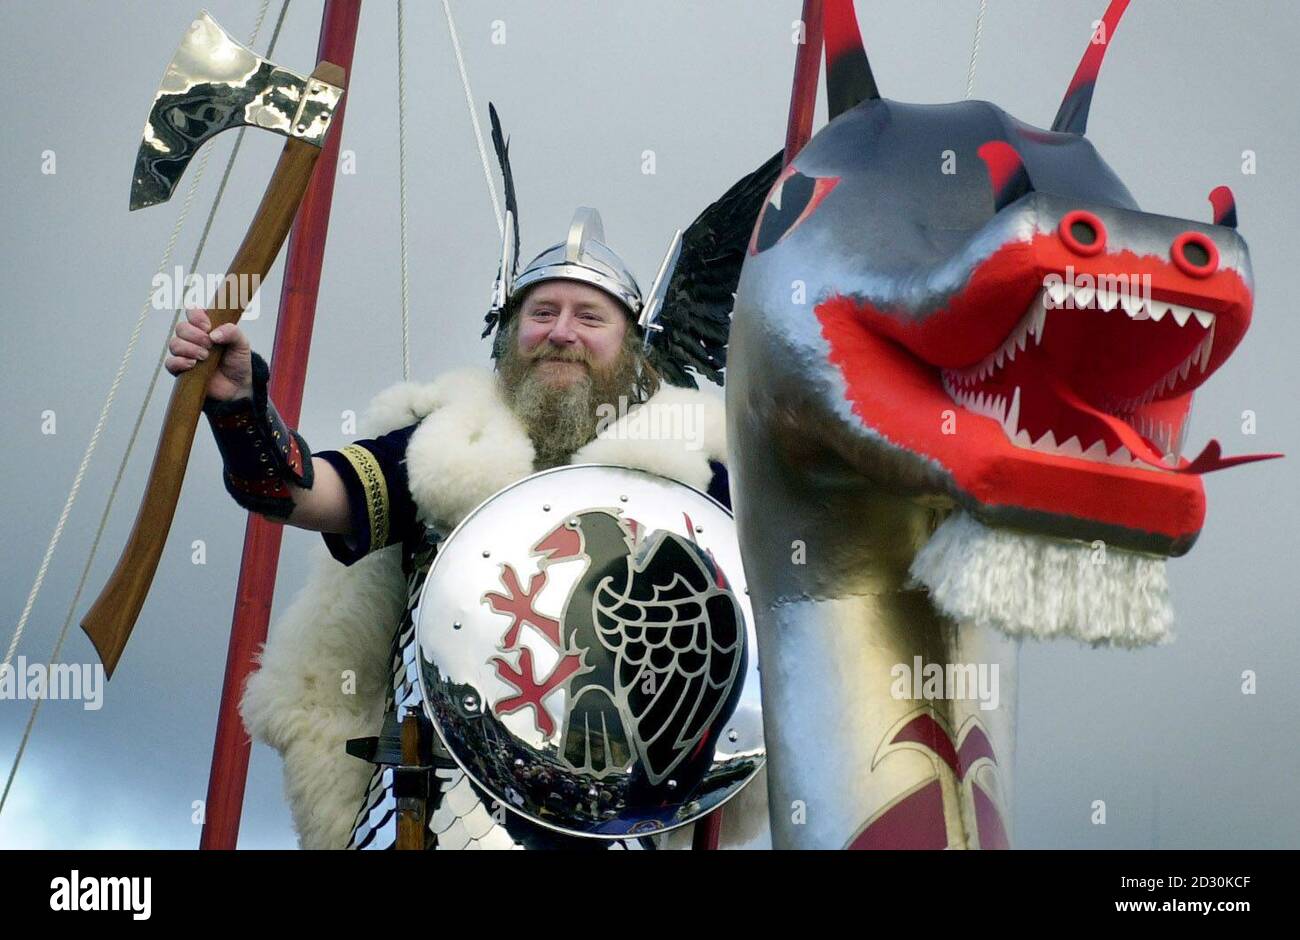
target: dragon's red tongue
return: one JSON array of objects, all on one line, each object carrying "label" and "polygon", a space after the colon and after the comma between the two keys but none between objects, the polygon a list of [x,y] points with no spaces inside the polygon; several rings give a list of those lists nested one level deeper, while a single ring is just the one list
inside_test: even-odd
[{"label": "dragon's red tongue", "polygon": [[1173,473],[1200,475],[1242,464],[1283,457],[1283,454],[1260,454],[1223,457],[1217,440],[1210,440],[1196,458],[1190,462],[1186,461],[1176,468],[1170,466],[1162,459],[1162,455],[1128,424],[1120,419],[1096,408],[1079,397],[1059,376],[1053,375],[1050,379],[1054,393],[1065,403],[1077,410],[1105,423],[1136,458],[1148,464]]}]

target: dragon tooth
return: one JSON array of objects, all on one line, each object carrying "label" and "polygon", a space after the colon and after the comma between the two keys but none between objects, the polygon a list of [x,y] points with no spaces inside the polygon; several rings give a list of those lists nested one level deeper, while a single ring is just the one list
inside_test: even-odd
[{"label": "dragon tooth", "polygon": [[1096,293],[1095,287],[1091,286],[1084,286],[1076,289],[1074,293],[1076,306],[1081,309],[1086,309],[1092,306]]},{"label": "dragon tooth", "polygon": [[1200,310],[1193,310],[1199,324],[1204,328],[1209,328],[1214,321],[1214,315],[1208,312]]},{"label": "dragon tooth", "polygon": [[1185,380],[1189,374],[1192,364],[1192,356],[1190,356],[1184,360],[1178,370],[1180,378]]},{"label": "dragon tooth", "polygon": [[1010,405],[1003,422],[1005,427],[1010,435],[1014,436],[1018,428],[1021,392],[1020,386],[1016,386],[1011,401]]},{"label": "dragon tooth", "polygon": [[1170,305],[1169,309],[1179,327],[1185,326],[1192,314],[1192,309],[1179,305]]},{"label": "dragon tooth", "polygon": [[1109,462],[1122,466],[1126,466],[1132,463],[1132,456],[1127,447],[1123,445],[1109,455]]},{"label": "dragon tooth", "polygon": [[1125,292],[1120,298],[1120,304],[1129,317],[1135,319],[1137,318],[1142,309],[1142,304],[1141,299]]},{"label": "dragon tooth", "polygon": [[1167,312],[1169,312],[1169,307],[1163,303],[1159,305],[1152,304],[1150,310],[1150,318],[1154,321],[1158,322],[1162,320]]},{"label": "dragon tooth", "polygon": [[1050,453],[1055,453],[1057,448],[1055,437],[1053,430],[1049,428],[1033,445],[1033,449]]},{"label": "dragon tooth", "polygon": [[997,369],[1003,368],[1006,352],[1005,348],[1002,349],[999,349],[995,356],[995,365]]},{"label": "dragon tooth", "polygon": [[1066,285],[1061,281],[1055,281],[1049,286],[1045,288],[1045,293],[1054,306],[1060,306],[1063,302],[1066,295]]},{"label": "dragon tooth", "polygon": [[1083,452],[1083,458],[1096,461],[1105,461],[1107,457],[1107,452],[1104,439],[1099,439]]},{"label": "dragon tooth", "polygon": [[1030,434],[1027,430],[1022,429],[1017,432],[1013,438],[1013,443],[1023,448],[1032,449],[1033,445]]},{"label": "dragon tooth", "polygon": [[1080,442],[1078,436],[1072,436],[1058,447],[1059,452],[1064,455],[1078,458],[1083,456],[1083,450]]},{"label": "dragon tooth", "polygon": [[1118,290],[1112,287],[1104,288],[1098,286],[1096,293],[1097,303],[1100,309],[1106,312],[1113,310],[1117,302],[1118,296]]}]

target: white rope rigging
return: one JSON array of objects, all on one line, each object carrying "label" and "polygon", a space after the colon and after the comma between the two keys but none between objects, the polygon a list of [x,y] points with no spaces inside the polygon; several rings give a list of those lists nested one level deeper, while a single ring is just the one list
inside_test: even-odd
[{"label": "white rope rigging", "polygon": [[479,156],[499,233],[504,237],[504,216],[497,195],[481,127],[478,119],[459,41],[448,0],[442,0],[443,7],[450,37],[476,140]]},{"label": "white rope rigging", "polygon": [[965,96],[968,99],[972,97],[983,26],[984,21],[987,10],[987,0],[981,0],[980,7],[977,18],[968,73],[968,78]]},{"label": "white rope rigging", "polygon": [[[23,634],[68,517],[75,502],[87,469],[152,306],[152,285],[150,295],[143,305],[106,397],[96,424],[55,527],[3,661],[3,666],[9,666]],[[183,308],[176,311],[154,369],[148,389],[139,409],[67,614],[49,659],[50,664],[57,662],[76,611],[119,487],[161,372],[171,334],[184,312]],[[212,150],[207,147],[193,170],[183,205],[171,232],[157,271],[161,275],[169,270],[171,256],[190,210]],[[243,139],[245,128],[240,128],[193,256],[190,271],[196,270]],[[0,814],[4,808],[43,699],[35,698],[0,798]],[[273,53],[290,1],[284,0],[266,52],[268,57]],[[270,0],[262,1],[248,45],[252,47],[260,33]]]},{"label": "white rope rigging", "polygon": [[410,381],[410,325],[407,227],[408,211],[406,165],[406,113],[404,7],[404,0],[397,1],[398,88],[399,171],[400,235],[400,270],[403,380]]}]

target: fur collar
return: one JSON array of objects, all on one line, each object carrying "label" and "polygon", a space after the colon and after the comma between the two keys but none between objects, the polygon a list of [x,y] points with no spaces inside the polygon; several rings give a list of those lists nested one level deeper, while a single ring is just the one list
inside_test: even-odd
[{"label": "fur collar", "polygon": [[[344,848],[371,774],[371,765],[345,754],[345,740],[377,733],[392,676],[388,660],[393,632],[404,612],[407,594],[398,545],[379,550],[350,566],[339,564],[318,542],[308,580],[270,629],[258,670],[249,678],[240,707],[249,734],[279,751],[284,761],[285,789],[302,848]],[[360,422],[361,437],[372,437],[420,422],[409,442],[406,461],[410,489],[422,520],[444,531],[454,526],[487,497],[533,472],[532,442],[501,396],[492,370],[476,368],[454,371],[431,383],[400,383],[376,395]],[[712,477],[709,460],[726,461],[725,424],[722,397],[701,391],[664,387],[643,406],[609,423],[596,438],[574,455],[571,463],[615,463],[671,476],[703,491]],[[646,425],[649,418],[680,421],[678,435],[653,434]],[[764,803],[739,816],[767,817]]]},{"label": "fur collar", "polygon": [[[534,450],[526,432],[498,391],[495,374],[488,369],[473,368],[456,371],[428,384],[401,383],[377,395],[362,421],[362,432],[371,437],[420,421],[409,443],[406,458],[409,486],[423,522],[436,526],[453,526],[492,494],[533,472]],[[664,386],[640,409],[634,409],[607,424],[595,439],[575,453],[569,463],[616,463],[658,473],[706,490],[712,475],[708,460],[726,461],[725,423],[721,398],[707,392]],[[647,432],[651,420],[680,422],[681,440]]]}]

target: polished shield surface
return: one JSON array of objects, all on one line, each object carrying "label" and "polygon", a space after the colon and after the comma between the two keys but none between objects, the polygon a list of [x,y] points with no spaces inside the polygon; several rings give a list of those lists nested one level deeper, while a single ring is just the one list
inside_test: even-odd
[{"label": "polished shield surface", "polygon": [[501,491],[470,514],[443,544],[423,587],[416,618],[420,677],[427,710],[445,744],[465,772],[511,811],[565,833],[598,838],[623,838],[677,828],[717,808],[749,782],[765,760],[752,618],[731,514],[713,499],[679,482],[642,471],[603,465],[578,465],[540,472]]}]

